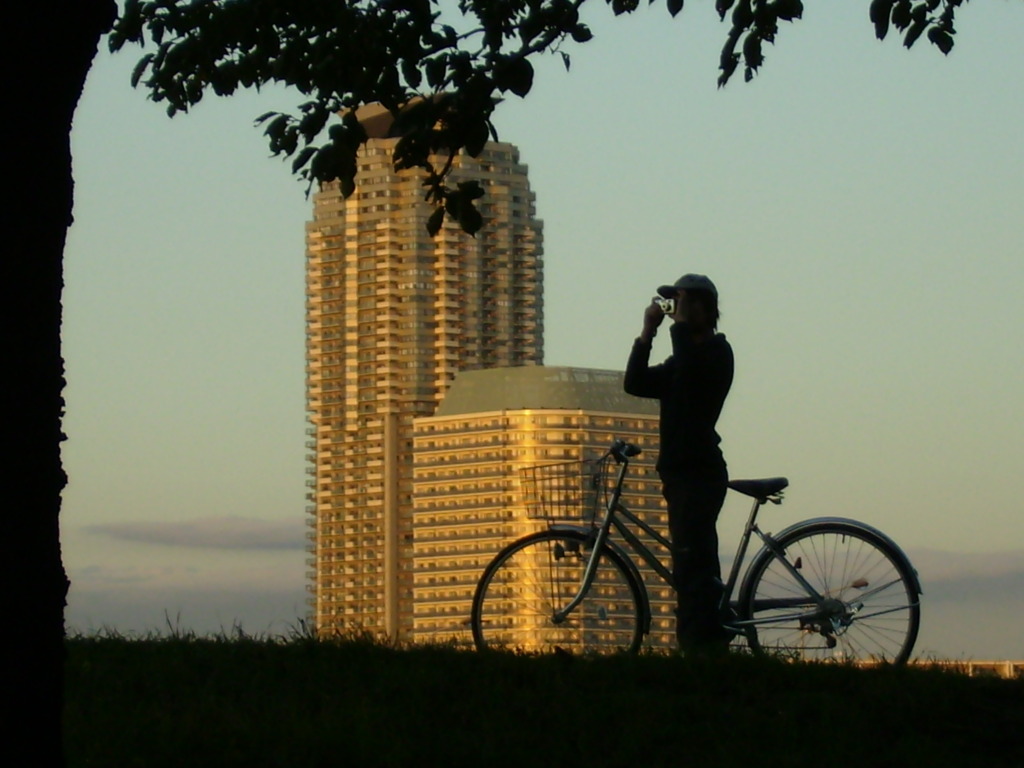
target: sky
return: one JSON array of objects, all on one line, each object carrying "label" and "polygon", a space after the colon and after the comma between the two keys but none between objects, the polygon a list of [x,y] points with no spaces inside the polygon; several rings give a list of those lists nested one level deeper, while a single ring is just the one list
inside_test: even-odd
[{"label": "sky", "polygon": [[[1024,460],[1024,87],[1024,2],[972,3],[960,10],[956,48],[948,57],[922,42],[908,52],[896,40],[876,41],[864,2],[830,3],[807,1],[803,21],[783,26],[758,77],[716,88],[718,55],[726,33],[710,3],[691,3],[673,20],[660,2],[618,19],[603,2],[589,3],[583,18],[596,33],[593,42],[572,48],[569,73],[556,55],[541,61],[529,97],[504,101],[494,117],[500,138],[519,146],[545,227],[545,363],[621,370],[654,288],[687,272],[708,273],[720,289],[723,331],[736,353],[736,378],[719,427],[733,478],[787,475],[787,503],[765,511],[766,531],[816,516],[852,516],[884,530],[912,557],[924,586],[920,657],[973,659],[1024,658],[1024,512],[1016,479]],[[141,633],[178,629],[280,633],[298,629],[306,612],[304,341],[304,227],[312,209],[304,187],[270,151],[253,118],[271,109],[292,110],[301,98],[281,87],[206,101],[174,120],[128,84],[138,49],[109,55],[104,42],[86,85],[72,132],[76,200],[66,251],[63,336],[67,373],[64,461],[71,480],[63,498],[62,543],[72,585],[66,619],[71,631]],[[727,500],[719,525],[725,550],[737,539],[747,508],[739,496]],[[659,337],[654,356],[668,355],[667,340]]]}]

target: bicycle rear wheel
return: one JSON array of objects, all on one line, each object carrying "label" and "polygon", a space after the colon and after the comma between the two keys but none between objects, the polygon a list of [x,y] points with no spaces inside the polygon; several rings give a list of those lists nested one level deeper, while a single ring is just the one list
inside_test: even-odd
[{"label": "bicycle rear wheel", "polygon": [[600,654],[637,651],[641,642],[643,608],[641,588],[620,556],[608,548],[601,549],[593,582],[582,602],[564,619],[556,624],[555,614],[569,603],[579,591],[587,564],[594,554],[587,535],[581,532],[548,530],[525,537],[511,544],[498,554],[485,570],[477,586],[472,608],[471,623],[476,648],[546,653],[558,650],[577,654]]},{"label": "bicycle rear wheel", "polygon": [[753,650],[809,661],[885,661],[901,664],[910,656],[918,633],[920,614],[917,578],[902,552],[885,538],[855,523],[835,520],[808,524],[782,534],[777,542],[786,559],[823,599],[818,602],[774,553],[765,548],[752,563],[741,590],[739,604],[742,620],[755,622],[747,638]]}]

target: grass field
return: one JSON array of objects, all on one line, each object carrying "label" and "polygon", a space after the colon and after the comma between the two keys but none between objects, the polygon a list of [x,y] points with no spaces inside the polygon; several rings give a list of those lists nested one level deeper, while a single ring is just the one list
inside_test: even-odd
[{"label": "grass field", "polygon": [[840,666],[810,666],[738,655],[715,661],[653,656],[590,659],[483,654],[440,647],[395,648],[365,640],[328,642],[298,636],[287,641],[246,637],[197,638],[179,633],[167,638],[80,637],[68,639],[65,735],[69,766],[127,768],[150,766],[591,766],[651,767],[774,766],[1024,766],[1024,679],[973,678],[932,668],[862,669]]}]

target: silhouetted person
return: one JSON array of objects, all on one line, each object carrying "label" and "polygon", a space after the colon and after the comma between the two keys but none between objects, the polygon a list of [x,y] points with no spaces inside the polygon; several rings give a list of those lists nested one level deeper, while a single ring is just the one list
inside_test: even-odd
[{"label": "silhouetted person", "polygon": [[[624,388],[628,394],[660,400],[660,449],[656,466],[668,506],[670,536],[673,543],[673,573],[677,597],[677,640],[683,653],[722,650],[729,644],[717,610],[722,591],[716,523],[727,489],[728,473],[715,426],[732,382],[734,366],[732,350],[725,337],[716,331],[719,316],[717,289],[705,275],[686,274],[673,285],[658,287],[660,297],[675,300],[675,309],[667,316],[655,297],[644,313],[642,332],[633,345],[625,373]],[[672,355],[661,364],[649,365],[652,342],[666,316],[672,321],[670,328]]]}]

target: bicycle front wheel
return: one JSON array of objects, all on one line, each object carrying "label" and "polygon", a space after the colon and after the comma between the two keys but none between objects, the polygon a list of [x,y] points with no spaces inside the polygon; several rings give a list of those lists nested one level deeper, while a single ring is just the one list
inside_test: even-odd
[{"label": "bicycle front wheel", "polygon": [[[472,608],[471,625],[477,649],[505,649],[519,652],[548,653],[558,650],[578,654],[600,654],[637,651],[642,639],[643,607],[641,588],[620,556],[606,547],[595,553],[586,534],[581,532],[548,530],[531,535],[512,543],[497,555],[484,572],[477,586]],[[582,601],[565,618],[557,615],[579,594],[588,562],[594,555],[598,557],[594,579]]]},{"label": "bicycle front wheel", "polygon": [[[741,620],[752,622],[747,637],[753,650],[808,661],[886,661],[902,665],[909,657],[918,633],[920,614],[917,580],[903,553],[885,538],[855,523],[835,520],[812,523],[783,534],[777,541],[786,563],[766,548],[752,563],[739,597]],[[801,578],[820,596],[813,598]]]}]

